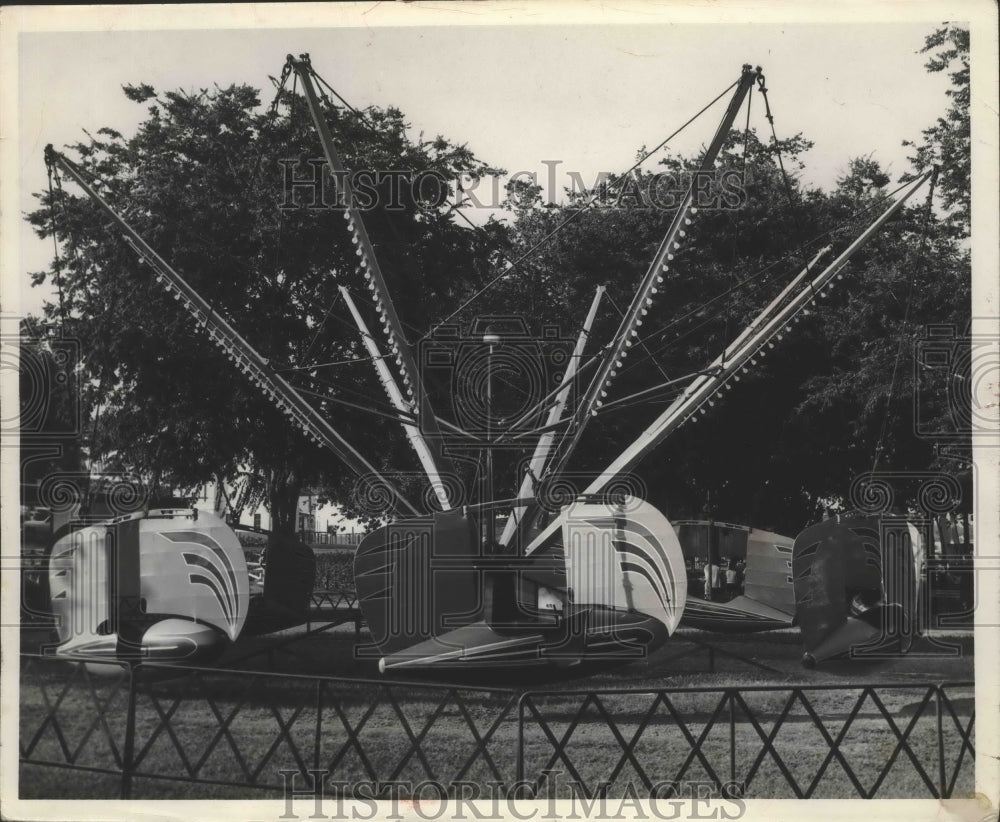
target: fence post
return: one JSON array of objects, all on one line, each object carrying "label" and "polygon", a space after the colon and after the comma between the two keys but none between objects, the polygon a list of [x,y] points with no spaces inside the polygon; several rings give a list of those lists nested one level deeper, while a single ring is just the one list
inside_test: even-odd
[{"label": "fence post", "polygon": [[316,685],[316,720],[315,731],[313,767],[315,771],[319,771],[320,767],[320,754],[322,734],[323,684],[323,680],[317,680]]},{"label": "fence post", "polygon": [[516,772],[515,774],[516,784],[520,784],[524,779],[524,707],[524,700],[529,697],[527,693],[522,693],[518,700],[518,730],[517,751]]},{"label": "fence post", "polygon": [[728,693],[729,698],[730,730],[730,786],[735,785],[736,781],[736,709],[734,693],[731,689]]},{"label": "fence post", "polygon": [[125,734],[122,759],[122,777],[120,791],[120,799],[131,799],[135,735],[136,689],[135,663],[128,662],[128,692]]},{"label": "fence post", "polygon": [[935,686],[938,753],[939,789],[938,798],[946,798],[945,794],[947,790],[944,753],[943,724],[943,708],[942,701],[944,697],[941,688],[941,684]]}]

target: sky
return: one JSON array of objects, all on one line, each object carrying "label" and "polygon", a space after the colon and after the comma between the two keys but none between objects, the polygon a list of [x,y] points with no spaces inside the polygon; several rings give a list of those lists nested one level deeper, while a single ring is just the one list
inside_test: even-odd
[{"label": "sky", "polygon": [[[814,186],[831,187],[852,158],[870,154],[895,177],[907,169],[903,139],[915,140],[946,109],[947,76],[926,73],[920,48],[935,22],[847,24],[696,24],[485,26],[361,26],[329,28],[26,32],[19,37],[20,210],[34,209],[33,192],[42,190],[46,182],[42,151],[48,142],[60,148],[105,125],[129,135],[146,115],[145,106],[129,102],[120,91],[123,84],[145,82],[160,90],[194,90],[243,82],[261,88],[265,103],[272,98],[271,76],[279,75],[287,53],[310,52],[315,70],[354,106],[393,105],[403,111],[415,134],[440,135],[469,146],[481,159],[508,170],[547,173],[545,161],[557,161],[557,185],[569,184],[563,173],[576,170],[586,180],[601,172],[628,168],[641,146],[653,147],[736,79],[744,62],[763,66],[778,137],[801,133],[816,144],[806,157],[805,179]],[[26,286],[26,272],[48,266],[52,253],[51,242],[41,243],[25,223],[20,230],[21,311],[38,311],[45,293]],[[710,138],[722,112],[722,103],[688,128],[669,148],[693,153]],[[759,96],[753,102],[752,123],[762,135],[770,133]]]}]

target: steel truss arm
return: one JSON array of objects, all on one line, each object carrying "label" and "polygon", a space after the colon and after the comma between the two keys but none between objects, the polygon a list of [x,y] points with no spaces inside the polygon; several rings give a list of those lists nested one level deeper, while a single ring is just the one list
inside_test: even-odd
[{"label": "steel truss arm", "polygon": [[672,432],[699,413],[705,413],[704,404],[714,404],[713,396],[731,379],[740,380],[740,374],[756,363],[755,357],[761,356],[791,329],[790,322],[797,321],[799,313],[808,313],[808,306],[823,290],[832,287],[833,280],[842,276],[841,272],[853,255],[869,241],[886,221],[891,218],[932,174],[928,172],[916,179],[908,189],[826,268],[779,308],[778,306],[807,275],[827,249],[823,249],[785,290],[761,312],[755,320],[709,368],[715,374],[697,377],[680,396],[607,468],[586,487],[584,494],[601,493],[616,477],[629,471]]},{"label": "steel truss arm", "polygon": [[420,513],[409,500],[372,465],[345,439],[282,377],[274,371],[266,360],[167,263],[140,236],[89,184],[69,160],[48,146],[46,150],[46,161],[55,164],[73,179],[116,225],[126,241],[154,271],[158,282],[181,303],[196,322],[250,380],[266,394],[283,413],[299,426],[310,440],[331,450],[350,468],[360,475],[378,475],[387,489],[413,514]]},{"label": "steel truss arm", "polygon": [[[357,325],[364,344],[374,364],[377,375],[385,390],[392,405],[402,414],[409,415],[410,409],[367,327],[350,294],[345,286],[340,286],[340,291]],[[415,421],[400,420],[407,436],[416,453],[443,510],[448,510],[452,507],[449,501],[447,490],[442,480],[433,455]]]},{"label": "steel truss arm", "polygon": [[571,431],[558,446],[547,476],[554,476],[564,469],[581,438],[586,424],[602,405],[608,389],[639,334],[638,330],[662,282],[681,240],[686,234],[685,227],[691,223],[691,215],[697,211],[694,200],[700,176],[712,171],[719,152],[747,95],[759,73],[746,64],[743,69],[735,91],[713,139],[706,150],[695,176],[674,216],[668,229],[616,333],[607,348],[602,362],[584,397],[575,412]]},{"label": "steel truss arm", "polygon": [[[452,472],[454,468],[444,452],[440,430],[419,376],[419,372],[389,292],[360,212],[355,206],[353,198],[354,191],[346,169],[334,142],[313,83],[313,69],[308,55],[304,54],[297,58],[288,54],[287,63],[298,75],[326,160],[341,186],[344,199],[344,216],[356,247],[359,269],[367,283],[378,311],[407,396],[413,412],[419,416],[424,433],[423,440],[434,461],[442,470]],[[442,485],[439,490],[447,497],[447,492]]]},{"label": "steel truss arm", "polygon": [[[551,407],[545,423],[545,427],[554,426],[560,421],[569,397],[573,378],[577,372],[586,342],[595,319],[600,302],[605,290],[604,286],[599,286],[596,292],[566,368],[561,383],[562,387]],[[518,499],[532,496],[537,477],[541,476],[548,458],[555,435],[554,430],[547,430],[540,436],[517,495]],[[507,546],[515,534],[525,512],[527,506],[518,506],[511,511],[500,540],[501,546]]]}]

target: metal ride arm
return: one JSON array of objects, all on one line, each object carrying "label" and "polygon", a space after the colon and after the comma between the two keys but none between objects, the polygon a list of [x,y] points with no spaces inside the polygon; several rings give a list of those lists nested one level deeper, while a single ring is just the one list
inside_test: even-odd
[{"label": "metal ride arm", "polygon": [[684,227],[691,222],[690,215],[697,212],[693,202],[698,176],[712,171],[716,158],[741,106],[758,74],[748,64],[743,66],[743,71],[736,89],[717,131],[702,159],[698,171],[675,214],[668,230],[621,323],[587,392],[576,411],[574,422],[575,430],[561,444],[549,472],[555,475],[565,466],[581,437],[586,423],[590,417],[595,416],[610,385],[639,332],[637,328],[641,325],[674,255],[686,233]]},{"label": "metal ride arm", "polygon": [[822,250],[798,276],[754,321],[710,368],[716,370],[715,375],[697,377],[688,387],[634,442],[585,489],[584,494],[597,494],[604,490],[616,477],[631,470],[642,458],[661,443],[669,434],[704,410],[704,403],[714,404],[712,397],[730,378],[740,380],[739,372],[746,372],[756,362],[755,357],[774,347],[775,340],[780,340],[800,312],[807,313],[807,307],[825,288],[829,288],[852,256],[870,240],[878,230],[929,178],[932,171],[921,176],[843,252],[830,265],[814,278],[781,308],[775,312],[775,308],[794,285],[803,279],[826,250]]},{"label": "metal ride arm", "polygon": [[[393,406],[402,413],[409,415],[411,408],[404,398],[365,322],[346,287],[341,285],[339,289],[358,327],[364,344],[374,364],[378,376]],[[422,465],[443,510],[448,510],[450,506],[449,499],[432,454],[416,423],[400,419],[401,424]]]},{"label": "metal ride arm", "polygon": [[[806,266],[762,311],[744,330],[734,341],[726,346],[721,354],[706,368],[701,370],[685,391],[675,400],[675,404],[691,394],[707,381],[716,377],[725,365],[739,350],[744,341],[757,331],[760,327],[814,268],[817,262],[831,250],[832,246],[826,246],[820,250]],[[627,399],[631,399],[658,390],[672,383],[666,383],[638,393]],[[622,401],[618,399],[612,406]]]},{"label": "metal ride arm", "polygon": [[[448,472],[454,471],[450,461],[443,452],[441,434],[434,414],[419,378],[419,372],[391,298],[362,218],[353,201],[353,189],[323,113],[312,80],[313,72],[308,54],[302,54],[298,59],[288,54],[287,63],[297,74],[328,164],[343,188],[345,218],[355,244],[360,270],[368,284],[388,338],[388,344],[395,358],[412,412],[417,414],[426,435],[423,441],[435,465]],[[435,467],[435,475],[428,474],[445,511],[452,505]]]},{"label": "metal ride arm", "polygon": [[281,411],[298,425],[312,441],[329,449],[359,475],[378,475],[387,489],[415,516],[420,512],[355,449],[293,388],[271,368],[268,362],[245,340],[172,268],[164,261],[86,181],[70,161],[47,145],[45,161],[59,165],[114,222],[127,242],[156,273],[156,278],[176,300],[181,301],[197,323],[224,352],[275,404]]},{"label": "metal ride arm", "polygon": [[[594,321],[605,287],[599,285],[571,355],[561,382],[562,388],[556,396],[545,423],[545,427],[553,426],[560,421],[570,394],[571,382],[577,372],[581,356]],[[555,435],[553,430],[548,430],[540,436],[517,495],[518,499],[529,498],[533,495],[534,486],[537,477],[541,475],[547,461]],[[499,542],[502,547],[506,547],[514,535],[526,509],[525,505],[519,505],[511,511]]]},{"label": "metal ride arm", "polygon": [[[564,469],[581,438],[586,424],[602,405],[610,384],[639,334],[638,330],[674,256],[674,251],[680,247],[680,241],[686,234],[684,227],[691,223],[690,215],[695,214],[694,196],[699,176],[712,171],[718,154],[747,95],[760,72],[744,64],[737,86],[714,137],[706,150],[692,183],[679,206],[647,272],[604,355],[601,363],[584,396],[574,413],[571,428],[558,446],[546,476],[555,476]],[[530,521],[538,507],[532,505],[523,522]]]}]

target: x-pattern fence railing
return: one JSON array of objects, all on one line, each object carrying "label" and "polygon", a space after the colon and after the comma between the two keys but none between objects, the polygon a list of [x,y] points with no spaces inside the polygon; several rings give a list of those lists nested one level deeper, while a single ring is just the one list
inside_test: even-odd
[{"label": "x-pattern fence railing", "polygon": [[356,609],[358,606],[358,600],[356,592],[351,589],[332,589],[330,590],[321,590],[313,591],[311,595],[311,603],[313,607],[318,608],[349,609]]},{"label": "x-pattern fence railing", "polygon": [[553,794],[546,781],[563,774],[557,793],[615,796],[627,783],[641,795],[664,796],[682,793],[690,783],[711,784],[720,795],[769,796],[953,796],[971,793],[974,764],[973,685],[966,683],[943,685],[771,686],[733,688],[527,692],[382,680],[344,679],[145,664],[74,662],[43,656],[21,655],[20,755],[23,766],[42,766],[102,774],[114,779],[120,796],[163,795],[165,782],[185,783],[184,796],[251,789],[258,795],[279,795],[293,772],[297,791],[319,770],[337,784],[433,781],[444,786],[465,782],[534,786],[539,793]]},{"label": "x-pattern fence railing", "polygon": [[718,795],[783,797],[908,796],[952,797],[958,791],[972,793],[974,706],[972,683],[948,685],[900,685],[894,684],[773,686],[647,690],[563,691],[525,693],[519,701],[518,779],[533,782],[536,793],[552,794],[551,774],[565,774],[564,787],[591,797],[620,793],[626,781],[641,794],[660,797],[679,795],[687,782],[709,783]]},{"label": "x-pattern fence railing", "polygon": [[516,693],[504,690],[363,679],[342,679],[148,664],[80,663],[21,655],[21,762],[121,775],[121,797],[136,795],[135,785],[145,780],[171,780],[194,784],[256,789],[279,795],[286,781],[282,774],[324,770],[340,782],[433,781],[444,785],[463,780],[505,781],[514,764],[503,760],[516,748]]}]

